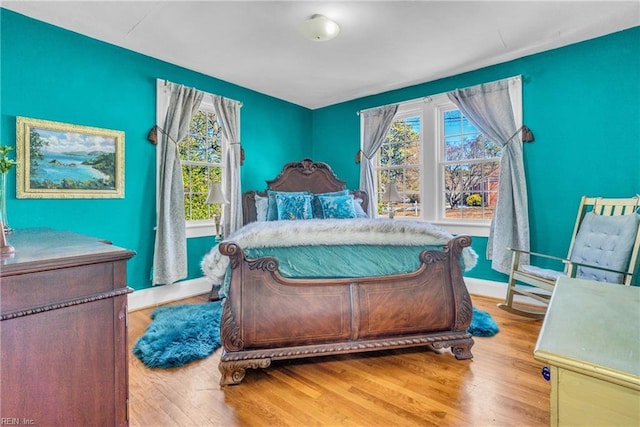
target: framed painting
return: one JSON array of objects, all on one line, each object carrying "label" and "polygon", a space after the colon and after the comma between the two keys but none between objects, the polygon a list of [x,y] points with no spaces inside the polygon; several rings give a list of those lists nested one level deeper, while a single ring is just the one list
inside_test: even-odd
[{"label": "framed painting", "polygon": [[17,165],[16,170],[17,175],[16,194],[17,198],[124,198],[124,132],[22,117],[17,117],[16,126]]}]

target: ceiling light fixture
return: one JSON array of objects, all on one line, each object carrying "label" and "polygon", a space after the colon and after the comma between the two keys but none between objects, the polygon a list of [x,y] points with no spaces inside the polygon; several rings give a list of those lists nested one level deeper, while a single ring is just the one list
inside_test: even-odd
[{"label": "ceiling light fixture", "polygon": [[337,23],[323,15],[315,14],[308,19],[304,21],[301,27],[301,32],[305,38],[314,41],[327,41],[336,37],[340,33],[340,28]]}]

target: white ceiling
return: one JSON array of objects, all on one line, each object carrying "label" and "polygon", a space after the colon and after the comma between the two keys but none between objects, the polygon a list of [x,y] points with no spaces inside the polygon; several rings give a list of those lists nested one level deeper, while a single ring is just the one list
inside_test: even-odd
[{"label": "white ceiling", "polygon": [[[640,25],[640,1],[353,1],[331,2],[303,1],[2,1],[2,7],[70,30],[312,109],[457,74]],[[299,28],[303,20],[316,13],[324,14],[338,22],[341,29],[338,38],[324,43],[308,41],[300,35]]]}]

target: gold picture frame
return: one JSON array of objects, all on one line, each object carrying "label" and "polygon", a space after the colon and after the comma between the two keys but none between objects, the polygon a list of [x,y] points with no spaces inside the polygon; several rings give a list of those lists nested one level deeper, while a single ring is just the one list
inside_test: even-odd
[{"label": "gold picture frame", "polygon": [[88,198],[124,198],[124,132],[119,131],[23,117],[16,117],[16,152],[17,156],[16,176],[17,198],[54,198],[65,199]]}]

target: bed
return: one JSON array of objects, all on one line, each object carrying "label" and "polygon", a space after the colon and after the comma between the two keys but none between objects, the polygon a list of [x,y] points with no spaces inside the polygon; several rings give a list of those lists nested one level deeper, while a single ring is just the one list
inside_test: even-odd
[{"label": "bed", "polygon": [[[219,367],[222,386],[238,384],[245,378],[247,368],[268,368],[271,361],[422,346],[438,349],[449,348],[456,359],[471,359],[474,340],[467,331],[472,315],[472,304],[463,279],[463,270],[471,268],[475,262],[475,253],[470,249],[471,238],[467,236],[454,237],[428,223],[398,220],[331,217],[326,201],[351,200],[357,216],[362,217],[367,205],[367,194],[362,191],[348,191],[326,163],[305,159],[300,162],[287,163],[275,180],[267,181],[267,192],[247,191],[243,196],[243,212],[245,225],[213,248],[202,260],[203,273],[222,286],[221,352]],[[281,199],[297,193],[306,194],[303,201],[323,201],[320,207],[327,216],[323,219],[269,221],[265,219],[264,205],[275,192],[278,214],[282,213]],[[351,275],[361,261],[383,269],[371,274],[368,268]],[[378,262],[380,255],[386,260],[397,260],[402,266],[392,266],[393,262]],[[317,251],[337,251],[327,259]],[[309,272],[298,266],[305,259]]]}]

